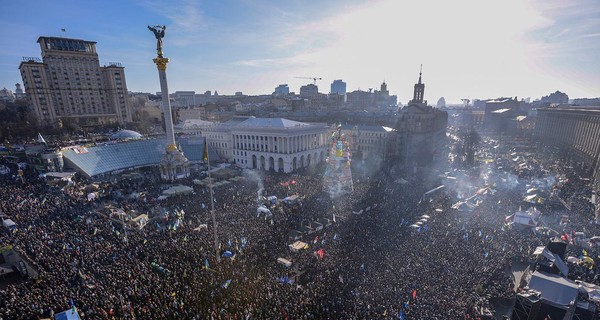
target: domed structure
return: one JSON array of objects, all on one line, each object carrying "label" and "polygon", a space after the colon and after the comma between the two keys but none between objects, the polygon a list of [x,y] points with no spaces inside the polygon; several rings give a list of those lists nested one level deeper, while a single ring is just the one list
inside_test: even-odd
[{"label": "domed structure", "polygon": [[115,140],[134,139],[141,139],[142,135],[139,133],[135,131],[129,130],[121,130],[111,135],[110,138],[111,140]]}]

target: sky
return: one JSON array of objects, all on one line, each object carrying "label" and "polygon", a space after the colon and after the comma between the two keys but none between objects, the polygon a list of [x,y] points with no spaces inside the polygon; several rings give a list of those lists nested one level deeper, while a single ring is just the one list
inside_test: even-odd
[{"label": "sky", "polygon": [[0,26],[4,33],[0,40],[0,86],[14,90],[14,84],[22,82],[18,69],[22,57],[40,57],[41,51],[36,41],[39,36],[58,36],[95,41],[101,64],[120,62],[125,68],[128,90],[138,92],[159,92],[160,88],[157,71],[151,59],[156,56],[156,40],[146,25],[166,25],[166,35],[163,41],[164,56],[170,59],[167,71],[170,92],[191,90],[200,93],[210,90],[223,94],[271,94],[277,85],[286,83],[298,94],[300,86],[313,81],[297,77],[318,77],[319,92],[328,93],[332,80],[341,79],[346,82],[348,91],[376,89],[385,81],[391,94],[397,95],[399,102],[406,103],[410,98],[422,64],[426,99],[434,105],[441,96],[452,104],[464,99],[511,97],[538,99],[557,90],[567,93],[572,98],[600,96],[600,0],[424,0],[416,1],[394,0],[219,0],[114,0],[92,1],[66,0],[32,0],[27,2],[5,1],[2,6],[3,15]]}]

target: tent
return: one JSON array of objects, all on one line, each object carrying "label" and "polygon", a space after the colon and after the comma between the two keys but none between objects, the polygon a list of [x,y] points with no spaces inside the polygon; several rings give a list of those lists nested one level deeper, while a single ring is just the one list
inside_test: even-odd
[{"label": "tent", "polygon": [[290,250],[294,252],[298,252],[300,250],[304,249],[307,244],[301,241],[297,241],[292,244],[289,245]]},{"label": "tent", "polygon": [[54,315],[56,316],[53,318],[56,320],[79,320],[81,319],[78,313],[76,308],[74,308],[67,310]]},{"label": "tent", "polygon": [[9,229],[15,229],[17,226],[15,222],[11,219],[3,219],[3,226]]},{"label": "tent", "polygon": [[299,200],[299,196],[297,195],[293,195],[288,197],[287,197],[282,200],[284,203],[289,204],[294,204]]},{"label": "tent", "polygon": [[144,227],[148,222],[148,215],[146,214],[141,214],[139,215],[131,220],[131,221],[134,225],[135,226],[140,229],[144,228]]},{"label": "tent", "polygon": [[[535,208],[532,207],[526,211],[517,211],[512,218],[512,222],[517,225],[525,227],[533,227],[537,226],[538,220],[541,215],[541,212]],[[504,219],[508,222],[511,222],[509,218],[508,220]]]},{"label": "tent", "polygon": [[291,267],[292,263],[290,260],[283,258],[279,257],[278,259],[277,257],[277,262],[287,268]]},{"label": "tent", "polygon": [[221,257],[228,258],[232,258],[236,255],[235,254],[228,250],[222,253]]},{"label": "tent", "polygon": [[258,207],[256,213],[257,213],[257,217],[261,215],[261,214],[265,214],[267,216],[272,216],[272,214],[270,210],[263,206],[259,206],[261,207]]},{"label": "tent", "polygon": [[528,285],[529,288],[540,292],[543,299],[550,301],[559,305],[566,306],[577,299],[579,291],[578,286],[575,282],[559,276],[542,272],[534,272],[532,275]]},{"label": "tent", "polygon": [[188,194],[193,192],[193,188],[186,186],[182,185],[179,185],[171,187],[168,189],[163,191],[163,195],[169,196],[181,194]]},{"label": "tent", "polygon": [[580,262],[580,259],[572,256],[568,256],[570,257],[567,257],[566,261],[570,263],[574,263],[576,264]]}]

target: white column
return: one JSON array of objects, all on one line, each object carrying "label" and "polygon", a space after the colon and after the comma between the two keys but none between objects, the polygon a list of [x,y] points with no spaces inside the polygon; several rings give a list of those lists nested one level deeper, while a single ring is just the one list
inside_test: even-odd
[{"label": "white column", "polygon": [[167,145],[175,145],[175,144],[172,115],[167,82],[166,74],[166,70],[161,70],[159,67],[159,77],[161,89],[162,101],[161,106],[162,104],[162,109],[165,121],[166,132],[167,138]]}]

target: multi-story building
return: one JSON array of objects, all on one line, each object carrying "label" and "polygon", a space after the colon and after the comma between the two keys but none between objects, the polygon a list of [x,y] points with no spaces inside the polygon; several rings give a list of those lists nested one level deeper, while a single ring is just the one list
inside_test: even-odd
[{"label": "multi-story building", "polygon": [[395,134],[391,139],[391,145],[396,146],[388,148],[390,155],[387,159],[393,159],[396,165],[410,174],[417,174],[436,165],[440,164],[447,160],[447,141],[446,132],[448,120],[448,113],[433,107],[427,105],[424,99],[424,92],[425,86],[422,82],[420,73],[418,84],[415,84],[413,98],[408,105],[402,108],[395,129]]},{"label": "multi-story building", "polygon": [[217,152],[221,158],[233,162],[242,168],[252,168],[286,173],[324,161],[326,153],[327,141],[327,126],[323,124],[312,124],[293,121],[281,118],[244,118],[236,117],[230,121],[207,129],[205,133],[207,141]]},{"label": "multi-story building", "polygon": [[172,106],[176,108],[197,106],[195,95],[195,91],[176,91],[170,95],[173,100]]},{"label": "multi-story building", "polygon": [[197,120],[195,119],[205,120],[206,118],[206,108],[204,107],[186,107],[184,108],[180,108],[176,110],[178,122],[183,122],[187,120]]},{"label": "multi-story building", "polygon": [[336,80],[334,80],[331,84],[330,94],[336,94],[345,96],[346,94],[346,83],[340,79]]},{"label": "multi-story building", "polygon": [[503,114],[513,116],[513,119],[516,115],[516,112],[520,105],[520,102],[515,99],[509,98],[498,98],[500,99],[489,100],[485,101],[485,111],[483,121],[483,129],[487,131],[498,131],[503,126],[500,120],[506,118],[502,116]]},{"label": "multi-story building", "polygon": [[389,135],[394,133],[395,129],[383,126],[367,125],[342,125],[342,131],[346,136],[350,137],[350,147],[353,160],[368,159],[384,160],[388,153],[388,147]]},{"label": "multi-story building", "polygon": [[12,102],[15,100],[15,96],[12,91],[6,88],[2,88],[4,89],[0,89],[0,101],[3,101]]},{"label": "multi-story building", "polygon": [[300,89],[300,94],[299,94],[301,98],[313,98],[319,95],[318,88],[318,86],[314,84],[306,84],[308,85],[301,86]]},{"label": "multi-story building", "polygon": [[353,109],[360,110],[367,109],[375,104],[375,97],[371,90],[369,91],[356,90],[351,92],[347,93],[346,97],[346,101],[349,107]]},{"label": "multi-story building", "polygon": [[109,123],[123,123],[132,121],[132,114],[129,107],[127,87],[125,79],[124,68],[118,63],[110,63],[106,66],[101,67],[96,49],[96,42],[77,39],[54,37],[40,37],[37,42],[41,45],[42,59],[25,57],[19,66],[26,94],[34,107],[39,125],[57,125],[59,120],[71,119],[82,125],[99,125]]},{"label": "multi-story building", "polygon": [[288,84],[281,84],[277,87],[276,87],[273,94],[277,96],[284,96],[289,94],[290,93]]},{"label": "multi-story building", "polygon": [[18,84],[15,84],[16,89],[15,90],[15,98],[18,99],[22,99],[26,96],[25,95],[22,88],[21,89],[21,84],[17,83]]},{"label": "multi-story building", "polygon": [[[594,192],[599,195],[600,189],[600,107],[567,107],[551,108],[539,108],[537,111],[537,117],[533,135],[534,139],[546,145],[553,146],[560,148],[564,157],[582,172],[593,176],[594,180]],[[600,207],[598,203],[599,196],[596,196],[596,218],[600,218]]]}]

